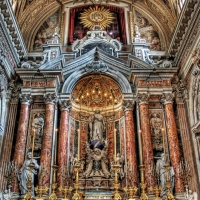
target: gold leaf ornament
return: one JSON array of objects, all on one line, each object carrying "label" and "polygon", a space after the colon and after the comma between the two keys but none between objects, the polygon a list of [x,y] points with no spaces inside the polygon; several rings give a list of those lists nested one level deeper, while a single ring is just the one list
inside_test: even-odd
[{"label": "gold leaf ornament", "polygon": [[106,29],[104,28],[109,27],[112,22],[113,18],[114,19],[113,15],[110,11],[110,10],[103,7],[99,7],[98,6],[94,7],[91,7],[83,12],[80,17],[81,22],[80,22],[86,29],[86,27],[92,30],[95,25],[99,25],[101,28],[102,29]]}]

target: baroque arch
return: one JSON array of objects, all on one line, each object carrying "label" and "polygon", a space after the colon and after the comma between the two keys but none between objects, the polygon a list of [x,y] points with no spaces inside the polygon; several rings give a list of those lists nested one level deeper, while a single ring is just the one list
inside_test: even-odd
[{"label": "baroque arch", "polygon": [[[123,94],[128,93],[128,94],[133,92],[132,91],[130,84],[124,75],[118,71],[113,70],[108,68],[108,70],[102,75],[107,75],[107,76],[112,78],[119,86],[120,89]],[[70,76],[66,79],[62,89],[62,93],[71,93],[79,80],[85,76],[91,74],[86,71],[84,70],[86,69],[81,69],[81,70],[73,72]]]}]

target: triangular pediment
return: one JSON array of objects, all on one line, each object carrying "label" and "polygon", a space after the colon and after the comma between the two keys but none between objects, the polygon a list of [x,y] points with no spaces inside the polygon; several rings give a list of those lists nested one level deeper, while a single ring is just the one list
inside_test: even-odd
[{"label": "triangular pediment", "polygon": [[97,47],[90,51],[85,54],[78,57],[74,59],[67,61],[64,62],[64,56],[62,55],[50,62],[48,62],[42,65],[39,69],[42,70],[62,69],[63,75],[66,76],[69,74],[73,73],[75,71],[80,70],[84,68],[88,65],[92,63],[93,63],[94,60],[98,60],[102,62],[109,68],[120,72],[124,74],[129,75],[130,72],[134,65],[137,69],[150,69],[154,68],[150,65],[141,60],[134,56],[130,55],[129,54],[128,61],[125,61],[109,54],[105,52]]}]

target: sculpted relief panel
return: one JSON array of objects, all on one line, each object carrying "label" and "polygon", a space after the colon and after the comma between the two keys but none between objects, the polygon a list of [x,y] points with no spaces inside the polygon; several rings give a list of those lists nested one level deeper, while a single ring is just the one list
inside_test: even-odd
[{"label": "sculpted relief panel", "polygon": [[58,24],[58,12],[55,13],[45,21],[39,29],[36,35],[34,42],[34,48],[32,49],[37,50],[42,50],[42,44],[46,43],[47,40],[52,38],[55,31],[55,29]]},{"label": "sculpted relief panel", "polygon": [[141,14],[138,12],[136,12],[136,22],[139,29],[140,34],[142,38],[145,38],[147,43],[151,43],[150,45],[150,49],[152,50],[159,51],[163,50],[159,34],[158,33],[154,26],[150,23],[150,21]]},{"label": "sculpted relief panel", "polygon": [[163,149],[163,142],[162,133],[162,129],[164,126],[163,122],[164,122],[163,118],[162,111],[154,110],[150,110],[149,114],[150,118],[151,135],[152,139],[153,147],[154,150],[158,151],[162,151]]},{"label": "sculpted relief panel", "polygon": [[44,125],[44,119],[45,115],[44,111],[34,111],[33,113],[32,111],[31,118],[30,128],[28,144],[28,149],[32,149],[33,143],[33,135],[34,137],[34,146],[33,157],[39,158],[40,157],[42,142],[43,131]]}]

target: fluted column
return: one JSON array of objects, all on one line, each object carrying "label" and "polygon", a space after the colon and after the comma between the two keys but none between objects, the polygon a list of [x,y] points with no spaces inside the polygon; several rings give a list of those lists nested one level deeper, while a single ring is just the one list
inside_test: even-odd
[{"label": "fluted column", "polygon": [[58,187],[63,186],[64,186],[64,179],[63,175],[65,174],[62,174],[63,170],[66,170],[67,166],[68,150],[68,140],[69,122],[69,110],[71,106],[71,104],[69,100],[65,100],[60,102],[61,115],[60,120],[59,138],[58,141],[58,166],[57,179]]},{"label": "fluted column", "polygon": [[57,99],[56,94],[51,94],[47,93],[49,94],[44,94],[44,100],[46,105],[45,110],[45,121],[43,134],[42,147],[41,153],[40,164],[41,165],[45,168],[46,172],[46,176],[42,179],[42,177],[39,177],[39,187],[40,185],[49,187],[50,181],[51,165],[51,161],[52,153],[51,155],[52,149],[53,130],[54,124],[54,118],[55,104],[57,101]]},{"label": "fluted column", "polygon": [[141,133],[142,135],[142,144],[143,154],[145,169],[145,178],[147,185],[148,189],[149,188],[154,186],[154,178],[152,174],[152,167],[154,162],[153,149],[151,137],[150,125],[149,116],[149,107],[148,102],[149,96],[150,95],[142,93],[144,94],[138,94],[137,98],[138,98],[140,114]]},{"label": "fluted column", "polygon": [[8,165],[10,161],[11,153],[12,149],[14,132],[16,120],[17,111],[18,103],[18,93],[20,89],[20,86],[15,85],[15,81],[11,80],[8,87],[7,99],[11,100],[10,101],[10,104],[8,104],[8,111],[7,120],[5,128],[4,138],[2,148],[0,164],[0,175],[1,173],[0,180],[0,191],[4,191],[6,188],[6,177],[5,177]]},{"label": "fluted column", "polygon": [[[21,102],[21,106],[19,122],[18,126],[16,142],[14,156],[14,162],[16,162],[19,169],[20,169],[23,164],[25,155],[25,151],[27,134],[29,117],[29,107],[32,100],[32,98],[30,94],[21,94],[20,97]],[[14,181],[13,185],[12,186],[12,191],[14,192],[18,192],[19,190],[17,181]]]},{"label": "fluted column", "polygon": [[161,100],[163,102],[166,115],[166,121],[167,129],[168,141],[169,145],[170,157],[171,163],[174,169],[175,173],[175,193],[183,193],[184,191],[184,186],[182,181],[179,175],[179,169],[181,157],[179,143],[177,129],[176,125],[175,116],[173,108],[173,94],[169,93],[165,94],[163,94]]},{"label": "fluted column", "polygon": [[134,125],[133,112],[134,102],[129,100],[125,100],[123,103],[123,107],[125,115],[125,119],[126,135],[126,156],[128,164],[128,165],[132,167],[133,173],[134,175],[133,186],[137,186],[138,179],[137,172],[137,166],[136,149],[136,139]]}]

